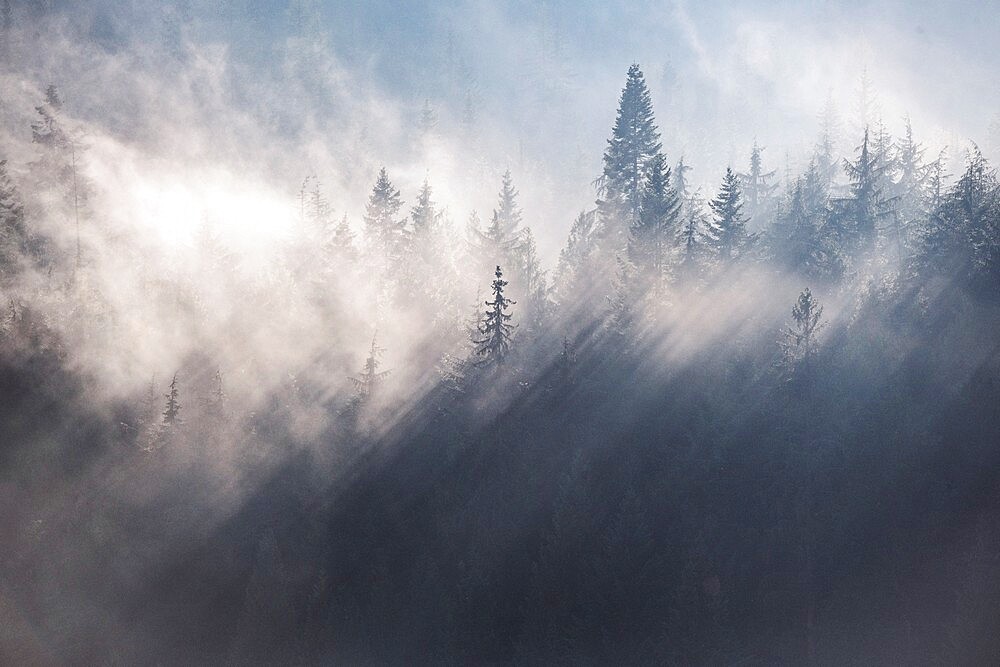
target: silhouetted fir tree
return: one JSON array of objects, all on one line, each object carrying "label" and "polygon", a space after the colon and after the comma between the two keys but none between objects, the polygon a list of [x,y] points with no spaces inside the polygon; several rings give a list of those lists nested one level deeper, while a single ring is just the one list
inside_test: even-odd
[{"label": "silhouetted fir tree", "polygon": [[225,391],[224,387],[223,376],[220,369],[217,368],[213,378],[213,385],[210,400],[210,404],[214,411],[220,414],[224,412],[228,396]]},{"label": "silhouetted fir tree", "polygon": [[626,84],[621,94],[615,122],[603,159],[603,174],[598,180],[598,198],[602,244],[608,253],[617,253],[625,251],[629,226],[638,215],[641,204],[642,186],[648,162],[661,152],[659,133],[655,124],[650,95],[638,64],[633,64],[628,70]]},{"label": "silhouetted fir tree", "polygon": [[579,303],[581,294],[586,294],[586,290],[590,283],[595,257],[595,240],[594,236],[597,217],[595,211],[585,212],[579,214],[572,224],[566,244],[560,252],[554,284],[556,302],[564,311]]},{"label": "silhouetted fir tree", "polygon": [[693,169],[684,162],[684,156],[681,156],[672,173],[674,188],[681,205],[682,209],[686,208],[691,195],[688,183],[688,178],[687,173]]},{"label": "silhouetted fir tree", "polygon": [[680,256],[678,263],[677,276],[681,283],[690,283],[697,280],[701,273],[701,260],[703,256],[703,235],[701,229],[701,217],[696,208],[692,207],[688,210],[683,229],[679,236]]},{"label": "silhouetted fir tree", "polygon": [[524,239],[524,231],[521,227],[522,214],[517,201],[518,192],[513,185],[511,173],[508,169],[503,175],[501,189],[498,196],[498,206],[494,209],[490,224],[482,235],[483,252],[494,266],[498,263],[516,264]]},{"label": "silhouetted fir tree", "polygon": [[731,168],[727,168],[719,193],[709,204],[713,214],[713,219],[709,221],[708,227],[705,232],[706,245],[711,249],[713,255],[723,266],[745,257],[750,249],[755,237],[748,233],[746,226],[746,219],[743,214],[743,206],[741,190],[738,178]]},{"label": "silhouetted fir tree", "polygon": [[749,222],[757,227],[764,227],[765,221],[761,217],[770,211],[773,194],[778,185],[771,183],[776,171],[764,171],[761,154],[763,150],[755,140],[751,153],[749,170],[745,173],[739,174],[741,181],[745,205],[745,213]]},{"label": "silhouetted fir tree", "polygon": [[332,214],[332,209],[323,192],[318,178],[313,175],[308,175],[303,179],[298,193],[299,211],[300,221],[304,227],[306,232],[310,232],[322,227],[325,222]]},{"label": "silhouetted fir tree", "polygon": [[670,183],[671,171],[665,164],[665,159],[661,155],[653,158],[650,162],[643,189],[641,209],[631,225],[628,246],[628,259],[636,268],[638,278],[643,289],[650,289],[654,297],[660,294],[669,269],[669,255],[678,231],[678,221],[680,209],[678,198]]},{"label": "silhouetted fir tree", "polygon": [[641,203],[642,182],[648,163],[661,152],[660,136],[655,123],[650,95],[643,75],[637,63],[628,69],[626,84],[621,94],[616,118],[604,157],[603,185],[623,195],[628,204],[628,209],[633,215],[637,214]]},{"label": "silhouetted fir tree", "polygon": [[575,380],[575,368],[577,363],[575,346],[570,340],[568,336],[564,336],[557,363],[558,383],[563,387],[567,387],[573,384]]},{"label": "silhouetted fir tree", "polygon": [[364,239],[369,262],[383,275],[402,258],[406,239],[405,219],[397,218],[402,204],[399,191],[392,184],[384,167],[380,171],[366,206],[364,217]]},{"label": "silhouetted fir tree", "polygon": [[845,169],[850,179],[851,198],[845,202],[847,206],[847,227],[841,231],[849,252],[858,249],[866,253],[874,250],[878,238],[879,226],[890,212],[880,185],[884,174],[880,163],[881,159],[870,147],[869,133],[866,128],[862,143],[858,148],[858,157],[855,162],[845,161]]},{"label": "silhouetted fir tree", "polygon": [[616,257],[617,268],[612,285],[613,293],[607,297],[608,305],[608,311],[606,325],[611,332],[619,336],[626,336],[632,331],[637,314],[636,309],[637,301],[634,275],[635,269],[627,259],[620,257]]},{"label": "silhouetted fir tree", "polygon": [[810,278],[835,278],[838,274],[838,266],[837,259],[830,249],[823,232],[824,218],[808,208],[806,198],[807,185],[804,178],[798,178],[796,182],[785,210],[768,231],[768,239],[772,258],[786,269]]},{"label": "silhouetted fir tree", "polygon": [[916,232],[927,216],[928,192],[928,182],[930,175],[930,165],[925,164],[923,157],[925,149],[914,139],[910,119],[906,117],[904,135],[896,142],[895,153],[897,178],[892,185],[892,193],[896,203],[895,210],[890,218],[892,242],[900,265],[905,264],[913,251]]},{"label": "silhouetted fir tree", "polygon": [[386,351],[377,344],[377,332],[373,337],[367,358],[359,376],[349,378],[355,387],[359,398],[366,399],[372,396],[380,385],[390,373],[390,371],[378,371],[381,364],[381,356]]},{"label": "silhouetted fir tree", "polygon": [[175,372],[170,383],[168,393],[164,396],[167,399],[165,407],[162,413],[162,424],[165,426],[173,426],[180,423],[180,416],[181,406],[179,402],[179,391],[177,383],[177,375]]},{"label": "silhouetted fir tree", "polygon": [[784,338],[781,342],[787,372],[792,379],[802,379],[808,382],[812,380],[814,358],[817,352],[816,336],[823,326],[820,321],[822,316],[823,308],[812,295],[809,288],[805,288],[800,294],[791,312],[792,320],[783,333]]},{"label": "silhouetted fir tree", "polygon": [[530,228],[525,228],[519,254],[518,279],[523,282],[522,313],[522,321],[527,331],[532,334],[542,333],[549,309],[549,302],[547,282],[545,272],[541,268],[533,235]]},{"label": "silhouetted fir tree", "polygon": [[927,165],[926,200],[925,204],[926,212],[925,219],[921,221],[922,225],[920,229],[914,231],[915,243],[919,251],[921,240],[926,233],[929,217],[942,205],[946,191],[946,182],[950,175],[945,171],[945,151],[942,150],[937,159]]},{"label": "silhouetted fir tree", "polygon": [[502,279],[503,274],[499,264],[495,271],[495,278],[492,284],[493,300],[484,302],[488,308],[478,329],[481,338],[474,341],[476,346],[475,354],[481,357],[480,364],[502,364],[509,353],[510,349],[514,326],[510,322],[513,316],[507,312],[510,306],[516,303],[503,295],[508,283]]},{"label": "silhouetted fir tree", "polygon": [[1000,282],[1000,187],[995,170],[989,165],[978,148],[974,147],[970,152],[965,172],[948,191],[940,205],[931,215],[923,242],[922,261],[924,265],[950,277],[959,279],[966,284],[980,288],[995,298]]},{"label": "silhouetted fir tree", "polygon": [[806,214],[812,217],[822,224],[830,210],[829,199],[829,182],[823,174],[823,169],[815,159],[811,159],[803,177],[795,180],[794,185],[801,185],[802,206]]},{"label": "silhouetted fir tree", "polygon": [[32,135],[32,142],[46,148],[53,149],[65,149],[69,143],[69,138],[60,119],[63,103],[56,86],[50,84],[46,89],[44,103],[34,108],[39,116],[31,125]]},{"label": "silhouetted fir tree", "polygon": [[432,199],[432,190],[426,178],[418,195],[416,204],[411,210],[413,248],[416,255],[422,262],[425,270],[438,265],[441,248],[441,241],[440,237],[442,213],[438,211]]},{"label": "silhouetted fir tree", "polygon": [[[38,117],[31,125],[33,143],[39,147],[38,159],[30,164],[33,177],[41,190],[55,194],[62,203],[63,212],[73,223],[75,238],[75,260],[73,266],[74,278],[82,262],[81,221],[87,217],[90,186],[83,174],[84,145],[76,137],[72,136],[62,120],[63,101],[56,86],[50,85],[46,90],[44,103],[36,107]],[[41,247],[37,251],[43,263],[50,263],[48,248]]]}]

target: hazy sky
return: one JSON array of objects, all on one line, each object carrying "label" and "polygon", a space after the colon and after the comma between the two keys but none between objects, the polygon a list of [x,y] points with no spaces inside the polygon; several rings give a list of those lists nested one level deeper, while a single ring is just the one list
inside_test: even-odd
[{"label": "hazy sky", "polygon": [[[753,139],[765,146],[765,166],[784,176],[802,170],[819,132],[818,114],[830,98],[842,122],[838,150],[847,155],[860,140],[861,120],[857,101],[862,72],[866,70],[876,93],[876,112],[895,133],[909,115],[916,135],[935,152],[948,145],[956,158],[972,139],[993,151],[988,129],[1000,106],[996,82],[1000,57],[993,45],[1000,6],[989,2],[510,2],[320,2],[316,0],[228,0],[224,2],[51,2],[72,36],[61,50],[48,47],[47,64],[34,71],[61,84],[75,113],[115,134],[165,146],[180,160],[183,145],[195,145],[190,154],[255,171],[290,196],[307,172],[322,173],[337,207],[358,219],[377,166],[387,165],[409,203],[423,178],[431,180],[452,218],[461,223],[473,207],[488,217],[500,170],[511,168],[546,262],[552,265],[574,215],[593,201],[592,188],[628,64],[639,61],[647,76],[668,159],[682,156],[694,167],[693,182],[710,192],[727,164],[744,169]],[[438,116],[437,141],[430,149],[418,150],[411,143],[425,99]],[[472,98],[478,119],[475,150],[458,133],[467,98]],[[24,25],[36,3],[15,3],[15,16]],[[456,179],[473,171],[482,175],[474,184]],[[175,62],[163,57],[164,50],[183,54]]]}]

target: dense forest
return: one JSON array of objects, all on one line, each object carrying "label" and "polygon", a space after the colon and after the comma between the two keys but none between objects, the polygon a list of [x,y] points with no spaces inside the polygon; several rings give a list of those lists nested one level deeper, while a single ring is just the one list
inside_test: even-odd
[{"label": "dense forest", "polygon": [[[567,177],[589,193],[571,204],[558,257],[547,262],[537,240],[552,227],[528,209],[519,190],[541,176],[528,162],[489,156],[474,88],[455,92],[452,118],[426,98],[415,102],[405,162],[386,152],[342,168],[350,179],[275,159],[295,183],[277,203],[256,196],[256,170],[194,174],[238,193],[213,212],[193,213],[183,195],[130,174],[162,166],[136,158],[165,127],[137,119],[143,109],[76,101],[29,62],[40,35],[73,34],[61,4],[1,3],[0,222],[0,663],[13,664],[999,664],[1000,644],[1000,179],[971,139],[955,150],[923,143],[915,123],[876,115],[868,73],[859,71],[862,122],[845,131],[829,103],[801,159],[778,171],[746,122],[738,161],[698,161],[698,144],[670,145],[641,65],[628,66],[603,147],[599,173]],[[436,182],[431,166],[419,168],[418,188],[403,192],[393,174],[432,158],[449,132],[479,157],[465,171],[497,194],[474,210],[461,210],[463,182]],[[237,136],[210,131],[207,139],[161,138],[159,149],[211,160]],[[179,53],[163,68],[208,68],[188,46],[180,20],[163,24]],[[282,233],[252,244],[253,220],[287,217]],[[269,162],[272,148],[240,145],[241,160]],[[118,48],[98,33],[86,67]],[[323,56],[290,38],[290,50],[311,67]],[[98,131],[94,115],[116,118]],[[122,211],[149,215],[152,228]],[[363,193],[341,186],[366,180]]]}]

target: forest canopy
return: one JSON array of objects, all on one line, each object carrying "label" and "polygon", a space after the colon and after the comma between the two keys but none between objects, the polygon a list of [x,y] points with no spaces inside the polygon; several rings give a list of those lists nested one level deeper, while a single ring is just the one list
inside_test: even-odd
[{"label": "forest canopy", "polygon": [[[818,33],[810,72],[798,39],[775,48],[786,29],[819,30],[805,15],[747,17],[719,7],[715,32],[698,33],[708,16],[679,2],[665,17],[644,6],[649,24],[678,39],[672,60],[651,53],[649,27],[632,28],[640,63],[598,40],[584,47],[562,2],[531,10],[462,6],[393,15],[328,2],[232,3],[211,11],[186,3],[35,3],[0,0],[0,560],[0,662],[12,664],[995,664],[1000,658],[1000,186],[1000,116],[970,116],[998,99],[971,87],[942,112],[898,69],[914,37],[887,23],[863,50]],[[935,10],[920,6],[908,14],[925,37]],[[945,24],[976,32],[976,11]],[[955,76],[998,73],[988,59]]]}]

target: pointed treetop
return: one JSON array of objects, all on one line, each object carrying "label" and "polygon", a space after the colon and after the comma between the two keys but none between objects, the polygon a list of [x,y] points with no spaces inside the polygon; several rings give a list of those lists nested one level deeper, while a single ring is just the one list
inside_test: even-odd
[{"label": "pointed treetop", "polygon": [[634,213],[637,209],[642,176],[649,160],[661,152],[660,136],[654,118],[650,94],[638,63],[628,69],[626,84],[620,96],[619,105],[611,137],[604,155],[604,165],[602,184],[604,192],[623,195],[632,205]]},{"label": "pointed treetop", "polygon": [[474,342],[476,346],[475,353],[483,358],[479,363],[484,364],[490,363],[501,364],[509,353],[514,326],[509,323],[513,316],[506,311],[517,302],[504,297],[504,290],[508,284],[503,278],[501,267],[497,265],[495,271],[495,278],[492,283],[493,300],[484,302],[488,309],[477,332],[482,336]]}]

